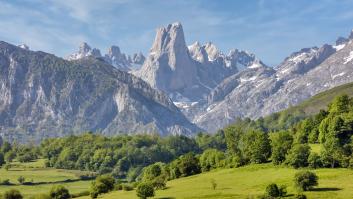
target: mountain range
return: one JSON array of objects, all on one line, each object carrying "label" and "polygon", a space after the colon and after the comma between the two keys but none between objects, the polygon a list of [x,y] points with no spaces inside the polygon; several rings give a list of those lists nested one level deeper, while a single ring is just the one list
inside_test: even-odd
[{"label": "mountain range", "polygon": [[157,29],[155,38],[147,57],[140,53],[136,53],[130,56],[122,53],[119,47],[112,45],[104,56],[98,48],[91,48],[86,42],[80,45],[79,50],[64,59],[44,52],[32,51],[26,45],[16,46],[4,42],[0,42],[0,81],[1,85],[0,116],[1,136],[11,140],[38,140],[48,137],[60,136],[85,131],[94,131],[109,135],[124,133],[158,133],[162,135],[175,134],[192,135],[200,131],[214,132],[240,118],[248,117],[254,119],[265,116],[297,104],[321,92],[346,83],[353,82],[353,34],[347,37],[339,37],[334,45],[326,44],[320,47],[305,48],[293,53],[277,66],[270,67],[264,63],[254,54],[244,50],[234,49],[225,54],[210,42],[203,44],[197,41],[188,46],[185,41],[184,29],[180,23],[174,23]]}]

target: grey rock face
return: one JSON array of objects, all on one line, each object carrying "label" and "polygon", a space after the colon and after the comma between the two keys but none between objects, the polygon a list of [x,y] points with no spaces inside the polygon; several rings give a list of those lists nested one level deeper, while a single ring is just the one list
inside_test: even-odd
[{"label": "grey rock face", "polygon": [[[183,134],[190,135],[201,129],[190,123],[169,98],[159,91],[152,88],[144,81],[128,73],[121,71],[98,59],[88,57],[73,61],[68,61],[43,52],[35,52],[22,49],[4,42],[0,42],[0,136],[10,140],[17,140],[21,142],[32,140],[38,141],[48,137],[54,137],[78,133],[85,131],[95,131],[107,135],[113,135],[121,133],[158,133],[162,135],[175,134]],[[83,45],[82,52],[88,52],[87,48]]]},{"label": "grey rock face", "polygon": [[152,47],[149,56],[140,70],[135,72],[135,75],[140,77],[147,82],[153,87],[161,90],[167,93],[178,106],[188,106],[193,103],[205,100],[210,91],[226,78],[238,72],[238,67],[241,69],[256,64],[264,65],[252,54],[242,51],[234,50],[229,53],[229,55],[225,55],[219,51],[215,45],[209,42],[202,46],[197,42],[188,47],[186,46],[183,29],[180,23],[175,23],[158,29],[153,46]]},{"label": "grey rock face", "polygon": [[79,48],[78,52],[74,53],[73,54],[68,56],[67,59],[71,61],[73,60],[77,60],[82,59],[88,57],[101,58],[108,63],[121,70],[126,71],[130,71],[134,69],[140,68],[143,63],[145,59],[145,58],[142,53],[138,53],[133,54],[132,58],[121,52],[120,48],[117,46],[112,46],[107,50],[107,54],[104,55],[104,58],[101,54],[99,49],[93,48],[93,49],[86,43],[82,43]]},{"label": "grey rock face", "polygon": [[338,42],[336,46],[326,45],[316,49],[316,47],[303,49],[293,54],[287,58],[275,69],[263,67],[259,67],[255,70],[251,68],[247,68],[237,74],[230,76],[217,86],[209,95],[206,103],[198,104],[186,110],[197,114],[190,114],[186,113],[196,124],[210,132],[214,132],[218,129],[223,127],[229,124],[239,117],[249,117],[255,119],[284,109],[297,104],[310,97],[318,93],[343,84],[348,83],[353,81],[353,40]]}]

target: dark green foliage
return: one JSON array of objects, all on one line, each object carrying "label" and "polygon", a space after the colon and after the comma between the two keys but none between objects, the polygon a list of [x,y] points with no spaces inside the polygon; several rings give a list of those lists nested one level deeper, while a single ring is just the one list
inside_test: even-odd
[{"label": "dark green foliage", "polygon": [[270,184],[266,187],[266,195],[269,196],[274,197],[278,197],[280,195],[278,186],[274,183]]},{"label": "dark green foliage", "polygon": [[305,167],[308,166],[308,159],[310,152],[310,147],[306,144],[295,144],[290,150],[287,156],[286,155],[286,160],[285,162],[286,164],[295,168]]},{"label": "dark green foliage", "polygon": [[285,158],[291,148],[293,141],[292,135],[287,131],[281,131],[279,132],[271,133],[270,136],[272,153],[271,158],[273,164],[277,165],[283,163],[285,160]]},{"label": "dark green foliage", "polygon": [[189,153],[181,156],[170,164],[169,166],[170,172],[170,177],[171,179],[175,178],[184,177],[201,173],[201,168],[199,162],[199,160],[195,157],[193,153]]},{"label": "dark green foliage", "polygon": [[[134,181],[143,167],[158,162],[162,162],[166,163],[171,161],[181,155],[192,151],[197,153],[201,151],[194,139],[183,136],[171,136],[164,138],[154,135],[140,135],[130,136],[124,135],[108,138],[90,133],[87,133],[79,136],[71,136],[63,138],[48,139],[42,142],[41,147],[42,154],[49,160],[47,165],[58,168],[96,171],[101,174],[110,173],[115,177],[120,178],[126,178],[129,173],[130,181]],[[136,170],[130,170],[136,168]]]},{"label": "dark green foliage", "polygon": [[0,152],[0,168],[4,163],[5,165],[5,161],[4,154]]},{"label": "dark green foliage", "polygon": [[130,184],[125,183],[123,184],[122,185],[122,190],[127,191],[132,191],[134,189],[132,185]]},{"label": "dark green foliage", "polygon": [[169,178],[169,170],[167,170],[167,168],[165,164],[161,163],[156,163],[144,168],[143,171],[142,178],[142,182],[147,182],[151,183],[153,187],[157,189],[161,189],[165,188],[166,184],[166,182]]},{"label": "dark green foliage", "polygon": [[312,172],[308,171],[300,171],[296,173],[294,179],[294,183],[296,188],[301,191],[306,191],[310,190],[313,186],[317,186],[318,184],[318,178],[316,174]]},{"label": "dark green foliage", "polygon": [[49,194],[52,199],[67,199],[71,198],[71,196],[68,189],[61,185],[56,186],[52,187],[52,189],[51,189]]},{"label": "dark green foliage", "polygon": [[224,153],[215,149],[207,149],[201,154],[200,159],[200,164],[202,171],[209,171],[209,170],[221,167],[224,167],[226,163],[225,160],[226,158]]},{"label": "dark green foliage", "polygon": [[242,137],[242,141],[241,150],[244,157],[244,158],[252,163],[263,163],[267,162],[267,161],[270,156],[271,152],[271,148],[268,137],[268,134],[260,131],[251,131],[247,133],[245,133]]},{"label": "dark green foliage", "polygon": [[107,193],[113,190],[114,190],[115,183],[115,179],[112,177],[108,175],[103,175],[105,176],[100,176],[96,178],[96,179],[91,185],[91,189],[90,193],[92,198],[97,198],[97,196],[103,193]]},{"label": "dark green foliage", "polygon": [[21,191],[19,191],[15,189],[13,189],[6,191],[3,195],[3,199],[22,199],[23,197],[20,192]]},{"label": "dark green foliage", "polygon": [[318,168],[322,166],[321,158],[317,153],[313,152],[311,153],[310,154],[308,159],[308,163],[310,168],[314,168],[314,169]]},{"label": "dark green foliage", "polygon": [[154,189],[152,185],[152,184],[144,182],[145,183],[140,183],[137,188],[136,192],[137,196],[141,199],[145,199],[149,197],[153,197],[155,194]]}]

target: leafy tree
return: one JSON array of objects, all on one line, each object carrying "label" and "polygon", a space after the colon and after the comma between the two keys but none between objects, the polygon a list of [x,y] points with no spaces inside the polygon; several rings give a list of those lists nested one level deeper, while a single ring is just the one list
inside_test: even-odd
[{"label": "leafy tree", "polygon": [[308,163],[310,168],[314,168],[314,169],[318,168],[322,166],[321,158],[317,153],[313,152],[311,153],[310,154],[308,158]]},{"label": "leafy tree", "polygon": [[265,133],[258,131],[250,131],[242,136],[242,146],[241,148],[245,158],[251,162],[252,163],[263,163],[267,161],[270,156],[271,152],[271,148],[267,133]]},{"label": "leafy tree", "polygon": [[271,152],[272,150],[271,158],[272,162],[276,165],[280,164],[285,161],[285,158],[292,145],[293,141],[293,139],[291,135],[288,131],[279,131],[281,132],[272,133],[270,134],[271,146]]},{"label": "leafy tree", "polygon": [[12,150],[10,151],[9,151],[5,154],[5,158],[6,162],[10,163],[11,162],[16,158],[16,152]]},{"label": "leafy tree", "polygon": [[52,199],[67,199],[71,198],[71,196],[68,189],[61,185],[56,186],[52,187],[52,189],[51,189],[49,194]]},{"label": "leafy tree", "polygon": [[225,160],[226,158],[223,152],[219,151],[216,149],[207,149],[201,154],[200,159],[200,165],[202,169],[202,171],[208,171],[216,168],[225,166]]},{"label": "leafy tree", "polygon": [[21,192],[15,189],[11,189],[7,191],[6,191],[3,196],[3,199],[22,199],[23,197],[21,193],[19,193]]},{"label": "leafy tree", "polygon": [[308,171],[300,171],[296,173],[294,179],[294,183],[296,188],[301,191],[306,191],[310,190],[313,186],[317,186],[318,184],[318,178],[316,174],[312,172]]},{"label": "leafy tree", "polygon": [[286,159],[285,163],[295,168],[304,167],[308,166],[308,159],[310,152],[310,147],[306,144],[295,144],[290,150],[287,156],[286,155]]},{"label": "leafy tree", "polygon": [[154,189],[152,185],[152,184],[144,182],[145,183],[140,183],[137,188],[136,192],[138,197],[142,199],[145,199],[149,197],[153,197],[155,194]]},{"label": "leafy tree", "polygon": [[98,195],[103,193],[107,193],[113,190],[114,189],[115,179],[112,177],[108,175],[103,175],[105,176],[100,176],[96,178],[96,179],[91,185],[91,191],[90,193],[92,198],[97,198]]},{"label": "leafy tree", "polygon": [[153,187],[157,189],[161,189],[165,188],[167,179],[169,178],[168,172],[166,170],[166,165],[162,163],[156,163],[146,167],[145,167],[143,172],[142,179],[143,182],[150,182],[153,186]]}]

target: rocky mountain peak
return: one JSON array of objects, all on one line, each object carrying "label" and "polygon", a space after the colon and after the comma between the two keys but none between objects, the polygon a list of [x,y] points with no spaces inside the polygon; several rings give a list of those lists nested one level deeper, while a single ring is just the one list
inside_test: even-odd
[{"label": "rocky mountain peak", "polygon": [[205,49],[208,55],[208,60],[211,61],[215,60],[219,57],[221,53],[215,45],[211,42],[207,42],[205,45]]},{"label": "rocky mountain peak", "polygon": [[22,44],[17,47],[19,47],[25,50],[29,50],[29,46],[26,45],[26,44]]},{"label": "rocky mountain peak", "polygon": [[78,52],[76,52],[72,54],[67,57],[68,60],[76,60],[81,59],[85,57],[93,56],[94,57],[102,57],[99,49],[95,48],[92,49],[90,45],[89,45],[85,42],[84,42],[80,44]]}]

